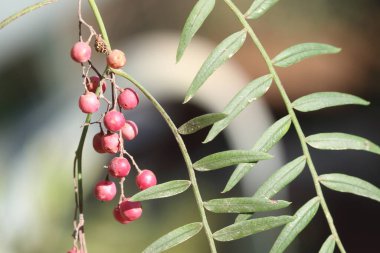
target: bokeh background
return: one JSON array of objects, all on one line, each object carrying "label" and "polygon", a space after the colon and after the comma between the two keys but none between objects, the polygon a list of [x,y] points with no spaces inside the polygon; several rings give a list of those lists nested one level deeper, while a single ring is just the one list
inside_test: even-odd
[{"label": "bokeh background", "polygon": [[[0,31],[0,162],[0,252],[16,253],[31,252],[66,252],[71,246],[72,219],[74,206],[72,163],[84,119],[77,106],[77,99],[82,92],[80,67],[71,60],[68,52],[78,36],[77,1],[60,1],[25,16]],[[298,115],[306,134],[339,131],[363,136],[380,144],[379,124],[380,102],[380,35],[380,3],[376,0],[315,0],[311,1],[283,0],[260,19],[251,23],[271,56],[296,43],[307,42],[331,43],[343,49],[341,54],[317,57],[278,71],[292,99],[316,91],[337,91],[353,93],[371,101],[371,107],[345,107]],[[183,62],[175,66],[175,53],[180,31],[195,1],[151,0],[138,1],[118,0],[114,1],[98,1],[114,48],[121,48],[126,52],[128,64],[125,69],[144,84],[162,103],[178,126],[194,116],[207,112],[221,111],[230,98],[247,82],[268,72],[258,52],[249,40],[239,52],[210,79],[191,103],[182,106],[184,94],[197,70],[214,46],[231,33],[241,28],[222,1],[217,1],[215,9],[185,54]],[[116,203],[98,203],[91,193],[93,185],[106,174],[102,166],[112,157],[95,153],[87,140],[84,156],[86,234],[89,252],[138,252],[161,235],[183,224],[199,220],[191,191],[172,198],[144,203],[144,216],[139,221],[123,226],[114,221],[111,212]],[[138,123],[140,131],[138,138],[126,145],[141,167],[154,170],[160,182],[186,177],[186,171],[174,139],[163,121],[151,105],[142,96],[140,107],[126,116]],[[200,144],[208,131],[185,138],[194,161],[207,154],[231,148],[249,149],[268,125],[285,114],[284,107],[277,91],[272,87],[264,99],[255,102],[212,143],[206,145]],[[379,252],[380,204],[374,201],[325,189],[325,194],[337,227],[348,252]],[[319,173],[340,172],[359,177],[380,186],[379,157],[369,153],[345,151],[311,151]],[[272,151],[276,158],[263,163],[252,171],[242,183],[227,196],[250,196],[269,174],[302,153],[292,128],[280,145]],[[316,252],[329,233],[320,209],[316,217],[287,252]],[[217,243],[220,252],[267,252],[280,229],[276,229],[231,243]],[[292,207],[283,212],[291,214],[315,194],[308,171],[306,171],[278,197],[293,201]],[[197,174],[205,199],[217,198],[233,168],[213,173]],[[207,243],[201,233],[169,252],[207,252]],[[26,0],[2,0],[0,4],[0,20],[35,2]],[[234,216],[208,214],[214,231],[233,221]],[[97,29],[95,21],[84,0],[84,18]],[[134,174],[125,183],[129,194],[135,193]],[[236,0],[236,4],[244,11],[252,1]],[[104,65],[102,55],[94,55],[94,62],[102,69]],[[120,86],[129,87],[127,82],[119,80]],[[92,129],[88,137],[89,141],[97,129]]]}]

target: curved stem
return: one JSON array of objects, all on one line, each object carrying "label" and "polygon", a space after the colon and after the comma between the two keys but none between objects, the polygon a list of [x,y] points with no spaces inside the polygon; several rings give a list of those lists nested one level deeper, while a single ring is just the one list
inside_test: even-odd
[{"label": "curved stem", "polygon": [[133,78],[123,71],[119,70],[112,70],[115,74],[127,79],[135,85],[152,103],[162,116],[166,122],[173,134],[178,144],[180,150],[185,161],[189,176],[192,186],[193,191],[197,205],[202,221],[209,244],[211,252],[217,252],[215,244],[209,224],[206,215],[205,211],[203,207],[203,201],[198,187],[196,178],[195,173],[192,166],[192,162],[189,155],[186,147],[182,138],[178,132],[177,128],[169,116],[164,109],[154,97],[138,82]]},{"label": "curved stem", "polygon": [[108,49],[111,50],[111,47],[106,29],[100,13],[95,1],[96,0],[88,0],[89,3],[92,9],[94,15],[96,19],[101,33],[104,41],[105,42]]},{"label": "curved stem", "polygon": [[224,0],[237,17],[250,36],[252,40],[260,52],[270,72],[273,76],[273,79],[278,89],[285,104],[287,110],[291,118],[301,144],[302,150],[306,158],[307,163],[313,180],[316,192],[320,200],[321,205],[324,213],[332,234],[334,237],[338,247],[342,253],[346,252],[334,224],[333,219],[329,210],[320,185],[318,178],[318,174],[315,167],[310,154],[307,144],[305,140],[305,136],[300,125],[297,117],[294,111],[289,98],[274,67],[268,54],[258,38],[249,24],[246,20],[243,14],[231,0]]}]

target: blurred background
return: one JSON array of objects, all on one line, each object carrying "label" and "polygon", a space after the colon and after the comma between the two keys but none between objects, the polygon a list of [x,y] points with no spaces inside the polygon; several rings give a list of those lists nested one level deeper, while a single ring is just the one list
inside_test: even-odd
[{"label": "blurred background", "polygon": [[[69,50],[78,37],[77,1],[61,1],[26,15],[0,31],[0,80],[2,89],[0,100],[0,252],[16,253],[33,252],[65,252],[71,247],[72,219],[74,207],[72,164],[85,116],[78,110],[77,101],[83,90],[81,83],[81,68],[69,58]],[[294,44],[305,42],[328,43],[342,48],[341,54],[317,57],[278,71],[291,99],[316,91],[338,91],[352,93],[371,101],[371,107],[351,106],[298,114],[302,126],[306,135],[321,132],[344,132],[365,137],[379,144],[380,84],[379,36],[380,20],[380,2],[375,0],[317,0],[311,1],[283,0],[260,19],[251,23],[271,56]],[[239,89],[251,80],[268,73],[257,50],[248,39],[243,47],[229,62],[218,69],[189,104],[182,105],[184,94],[193,77],[214,46],[230,34],[240,29],[239,24],[222,1],[217,1],[215,9],[185,53],[183,60],[175,66],[175,54],[180,31],[195,1],[151,0],[140,1],[118,0],[112,2],[98,1],[113,47],[122,49],[127,55],[126,71],[142,82],[163,105],[178,126],[193,117],[208,112],[219,112]],[[84,170],[86,233],[89,252],[140,252],[150,243],[166,232],[187,223],[199,220],[191,190],[172,198],[143,203],[144,214],[142,219],[124,226],[114,221],[111,213],[116,201],[101,204],[92,196],[92,188],[105,174],[103,167],[112,156],[96,154],[92,149],[90,140],[97,130],[94,126],[89,133],[84,152]],[[173,137],[155,109],[140,94],[141,102],[138,108],[125,116],[139,124],[139,137],[125,145],[141,167],[154,170],[160,182],[187,178],[185,167]],[[229,149],[249,149],[269,125],[286,114],[281,98],[273,85],[264,98],[254,102],[213,143],[201,144],[208,130],[184,138],[189,148],[193,161],[213,152]],[[377,240],[380,236],[380,205],[375,201],[324,189],[325,195],[343,242],[348,252],[380,252]],[[319,173],[339,172],[359,177],[380,187],[379,157],[371,153],[344,151],[311,151]],[[238,187],[226,196],[250,196],[268,176],[282,165],[301,154],[299,143],[292,128],[279,146],[271,152],[276,158],[259,164]],[[316,217],[286,252],[316,252],[330,233],[320,209]],[[220,252],[268,252],[280,228],[230,243],[217,243]],[[293,201],[291,208],[281,212],[291,214],[315,194],[308,169],[281,194],[275,197]],[[234,168],[227,168],[214,173],[197,173],[204,200],[225,196],[220,194]],[[192,239],[168,252],[208,252],[207,242],[200,233]],[[26,0],[0,2],[0,20],[35,2]],[[231,223],[235,215],[216,215],[208,213],[213,231]],[[95,20],[84,0],[83,10],[84,18],[97,29]],[[134,176],[132,172],[126,181],[127,194],[135,194]],[[104,56],[94,53],[94,61],[100,70],[104,65]],[[235,0],[241,10],[247,10],[252,0]],[[131,87],[125,80],[118,80],[120,87]]]}]

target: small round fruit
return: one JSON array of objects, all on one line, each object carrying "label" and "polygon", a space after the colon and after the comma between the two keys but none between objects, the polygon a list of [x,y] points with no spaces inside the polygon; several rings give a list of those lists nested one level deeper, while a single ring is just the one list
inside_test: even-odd
[{"label": "small round fruit", "polygon": [[113,215],[116,220],[120,223],[122,224],[126,224],[130,222],[131,222],[131,221],[121,216],[120,210],[119,206],[116,206],[113,211]]},{"label": "small round fruit", "polygon": [[67,253],[81,253],[80,249],[79,251],[75,246],[71,248]]},{"label": "small round fruit", "polygon": [[112,154],[114,154],[118,152],[120,147],[119,136],[117,133],[108,133],[101,138],[101,143],[103,148],[105,152]]},{"label": "small round fruit", "polygon": [[91,48],[87,43],[83,42],[76,42],[72,48],[71,51],[71,58],[75,61],[79,63],[83,63],[88,61],[91,57]]},{"label": "small round fruit", "polygon": [[129,110],[133,109],[137,106],[139,102],[139,98],[136,92],[133,90],[129,88],[126,88],[120,93],[117,99],[119,106],[123,108],[124,109]]},{"label": "small round fruit", "polygon": [[143,170],[137,175],[136,180],[136,184],[140,190],[144,190],[148,188],[157,184],[157,180],[155,175],[152,171],[148,170]]},{"label": "small round fruit", "polygon": [[117,192],[115,183],[111,181],[103,180],[97,183],[94,189],[94,193],[96,198],[101,201],[110,201],[116,196],[116,192]]},{"label": "small round fruit", "polygon": [[104,124],[107,129],[115,132],[120,130],[124,125],[126,120],[125,119],[123,114],[122,113],[115,110],[110,110],[112,111],[107,112],[104,117]]},{"label": "small round fruit", "polygon": [[93,113],[99,110],[100,104],[100,102],[95,93],[91,92],[87,92],[79,97],[79,107],[83,113]]},{"label": "small round fruit", "polygon": [[[86,86],[88,90],[88,91],[96,93],[95,92],[99,85],[100,79],[98,76],[91,76],[89,81],[86,82]],[[106,82],[103,81],[102,84],[102,91],[105,92],[106,88],[107,87]]]},{"label": "small round fruit", "polygon": [[104,136],[103,132],[100,132],[95,135],[94,134],[92,145],[93,143],[93,147],[96,152],[101,153],[106,153],[106,152],[103,147],[102,142],[102,140],[105,135]]},{"label": "small round fruit", "polygon": [[116,178],[122,178],[128,175],[131,167],[129,162],[126,158],[122,157],[116,157],[112,159],[108,167],[109,173],[112,176]]},{"label": "small round fruit", "polygon": [[107,57],[107,63],[109,67],[116,69],[122,68],[126,63],[126,59],[125,55],[121,50],[115,49],[114,51],[113,49]]},{"label": "small round fruit", "polygon": [[122,202],[121,202],[119,206],[121,217],[130,221],[133,221],[141,217],[142,213],[142,209],[141,204],[140,202],[132,202],[127,199],[126,199]]},{"label": "small round fruit", "polygon": [[132,140],[136,137],[138,133],[138,128],[134,121],[128,120],[126,120],[126,122],[124,126],[123,126],[121,130],[122,136],[125,140],[131,141]]}]

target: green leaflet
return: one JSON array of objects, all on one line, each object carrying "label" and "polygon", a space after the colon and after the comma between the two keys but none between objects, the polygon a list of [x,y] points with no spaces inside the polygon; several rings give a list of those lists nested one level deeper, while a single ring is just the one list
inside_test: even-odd
[{"label": "green leaflet", "polygon": [[[256,143],[252,149],[258,151],[267,152],[274,146],[279,142],[289,129],[291,124],[291,120],[289,114],[277,121],[266,130]],[[222,193],[228,192],[248,173],[255,164],[246,163],[244,164],[239,164],[233,172]]]},{"label": "green leaflet", "polygon": [[354,105],[369,105],[369,102],[356,96],[348,94],[336,92],[319,92],[304,96],[296,100],[292,104],[293,108],[299,111],[304,112],[314,111],[328,107],[353,104]]},{"label": "green leaflet", "polygon": [[268,11],[272,6],[276,4],[279,0],[255,0],[250,7],[246,13],[244,14],[247,19],[256,19],[260,17]]},{"label": "green leaflet", "polygon": [[301,43],[303,44],[298,44],[286,49],[279,54],[274,58],[273,57],[272,62],[275,66],[282,67],[287,67],[299,62],[304,59],[307,58],[318,55],[327,54],[333,54],[337,53],[341,51],[341,49],[330,45],[318,43]]},{"label": "green leaflet", "polygon": [[224,109],[222,113],[227,114],[227,117],[215,123],[210,130],[206,138],[203,142],[204,143],[210,142],[224,129],[230,124],[232,120],[236,118],[239,114],[241,112],[251,103],[258,98],[264,95],[270,87],[272,80],[272,76],[273,75],[269,74],[256,79],[251,82],[239,91],[232,99]]},{"label": "green leaflet", "polygon": [[222,41],[211,53],[202,65],[191,84],[187,91],[184,103],[188,102],[195,94],[213,72],[226,61],[230,58],[240,49],[244,42],[246,38],[246,30],[242,30],[231,35]]},{"label": "green leaflet", "polygon": [[272,200],[264,198],[258,198],[240,197],[238,198],[231,198],[215,199],[204,202],[204,207],[209,211],[216,213],[239,213],[256,212],[260,212],[276,210],[284,208],[290,205],[290,202],[285,201],[281,200]]},{"label": "green leaflet", "polygon": [[229,151],[224,151],[212,154],[205,157],[199,160],[193,164],[193,169],[200,171],[208,171],[222,168],[241,163],[252,162],[256,162],[260,160],[265,160],[273,157],[269,154],[265,153],[256,151],[236,150],[227,150]]},{"label": "green leaflet", "polygon": [[194,118],[185,123],[178,128],[178,132],[183,135],[191,134],[196,132],[225,118],[227,115],[223,113],[211,113],[203,115]]},{"label": "green leaflet", "polygon": [[319,176],[320,183],[330,189],[341,192],[350,193],[361,196],[369,198],[380,202],[380,189],[372,184],[364,180],[355,177],[337,173],[333,173],[331,174],[326,174]]},{"label": "green leaflet", "polygon": [[143,252],[144,253],[157,253],[162,252],[171,248],[189,239],[195,235],[201,230],[203,226],[201,222],[194,222],[196,223],[191,223],[178,228],[174,230],[173,230],[160,238],[147,247]]},{"label": "green leaflet", "polygon": [[[306,158],[303,156],[301,156],[288,163],[282,167],[270,176],[258,189],[255,193],[252,198],[268,198],[268,199],[272,197],[279,192],[296,178],[298,177],[303,170],[306,164]],[[249,219],[253,214],[242,214],[238,215],[235,222],[239,222],[240,221]]]},{"label": "green leaflet", "polygon": [[329,150],[347,150],[347,149],[368,151],[380,155],[380,147],[368,140],[364,138],[358,136],[342,133],[322,133],[316,134],[306,137],[306,142],[311,146],[318,149]]},{"label": "green leaflet", "polygon": [[295,219],[287,224],[282,230],[280,234],[271,249],[269,253],[280,253],[285,251],[285,250],[296,237],[310,222],[313,218],[317,211],[319,207],[320,202],[318,197],[314,197],[314,198],[310,200],[299,209],[294,215]]},{"label": "green leaflet", "polygon": [[215,5],[215,0],[199,0],[193,8],[186,21],[183,29],[181,34],[179,43],[176,56],[176,61],[179,62],[185,50],[193,37],[202,25],[213,9]]},{"label": "green leaflet", "polygon": [[319,253],[333,253],[335,248],[335,240],[333,236],[334,235],[330,235],[325,241],[322,246],[320,250],[319,249]]},{"label": "green leaflet", "polygon": [[183,192],[189,188],[191,184],[191,182],[187,180],[174,180],[168,182],[156,185],[139,192],[134,195],[129,199],[132,201],[141,201],[154,199],[170,197],[179,194]]},{"label": "green leaflet", "polygon": [[247,236],[274,228],[285,224],[292,221],[294,218],[291,216],[279,216],[275,217],[269,216],[270,217],[259,218],[241,222],[233,224],[217,231],[213,235],[214,239],[218,241],[230,241],[242,238]]}]

